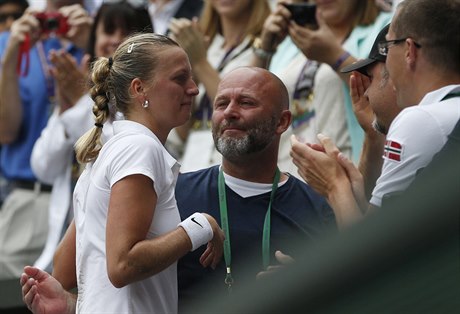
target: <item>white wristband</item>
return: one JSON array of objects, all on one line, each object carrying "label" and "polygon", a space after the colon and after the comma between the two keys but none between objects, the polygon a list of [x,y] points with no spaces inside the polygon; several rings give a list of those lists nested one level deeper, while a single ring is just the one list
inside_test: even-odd
[{"label": "white wristband", "polygon": [[196,212],[177,225],[184,229],[189,237],[192,243],[192,251],[205,244],[209,242],[213,237],[213,231],[211,226],[207,219],[203,214]]}]

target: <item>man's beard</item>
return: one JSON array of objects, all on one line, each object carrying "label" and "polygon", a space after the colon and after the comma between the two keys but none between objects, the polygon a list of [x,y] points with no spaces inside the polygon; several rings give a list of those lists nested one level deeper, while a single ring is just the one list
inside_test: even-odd
[{"label": "man's beard", "polygon": [[267,121],[259,121],[254,123],[254,127],[245,130],[246,134],[242,137],[230,137],[219,134],[223,128],[230,126],[239,126],[234,124],[226,122],[219,126],[213,125],[213,137],[216,148],[225,158],[231,161],[238,161],[243,157],[253,153],[259,152],[263,150],[271,143],[274,138],[276,126],[276,118],[271,116],[271,119]]}]

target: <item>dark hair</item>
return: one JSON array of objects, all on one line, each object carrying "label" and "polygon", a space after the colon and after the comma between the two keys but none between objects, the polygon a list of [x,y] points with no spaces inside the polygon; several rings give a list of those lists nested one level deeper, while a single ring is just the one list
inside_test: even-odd
[{"label": "dark hair", "polygon": [[406,0],[400,3],[393,23],[393,29],[396,37],[401,38],[410,37],[421,46],[429,62],[445,71],[452,72],[460,74],[460,0]]},{"label": "dark hair", "polygon": [[132,101],[132,97],[129,92],[129,88],[133,79],[138,78],[144,82],[153,83],[155,76],[155,71],[160,61],[158,57],[158,52],[171,47],[180,47],[177,43],[168,37],[162,35],[151,33],[143,33],[134,35],[125,40],[116,50],[111,59],[103,57],[97,59],[93,66],[91,77],[92,85],[90,92],[91,97],[94,101],[93,112],[95,116],[95,127],[90,130],[81,137],[75,145],[76,156],[79,163],[85,163],[90,162],[96,159],[102,146],[100,138],[103,130],[100,126],[106,122],[110,114],[109,105],[110,101],[114,102],[117,110],[126,115],[130,108]]},{"label": "dark hair", "polygon": [[146,32],[152,32],[153,29],[149,13],[145,7],[135,8],[125,1],[121,2],[109,3],[103,3],[98,10],[96,15],[94,21],[90,34],[89,42],[87,50],[91,58],[91,61],[94,61],[96,57],[95,54],[96,30],[100,23],[102,23],[104,31],[109,34],[113,34],[116,30],[121,29],[126,36],[127,36],[133,33]]},{"label": "dark hair", "polygon": [[14,4],[20,6],[23,12],[28,8],[29,4],[27,0],[0,0],[0,6],[2,6],[6,4]]}]

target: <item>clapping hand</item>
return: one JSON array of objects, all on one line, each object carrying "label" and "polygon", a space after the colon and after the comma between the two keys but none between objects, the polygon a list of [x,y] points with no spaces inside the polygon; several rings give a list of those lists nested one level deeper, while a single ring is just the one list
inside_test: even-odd
[{"label": "clapping hand", "polygon": [[58,103],[61,113],[74,106],[83,95],[88,92],[88,87],[89,55],[85,55],[79,67],[74,57],[68,53],[62,50],[50,52],[50,60],[53,65],[51,72],[55,80],[56,86],[56,94],[58,98]]},{"label": "clapping hand", "polygon": [[257,280],[268,278],[279,272],[284,269],[289,265],[293,264],[295,261],[291,256],[283,254],[280,250],[275,252],[275,256],[276,260],[280,263],[277,265],[271,265],[265,270],[258,273],[256,277]]}]

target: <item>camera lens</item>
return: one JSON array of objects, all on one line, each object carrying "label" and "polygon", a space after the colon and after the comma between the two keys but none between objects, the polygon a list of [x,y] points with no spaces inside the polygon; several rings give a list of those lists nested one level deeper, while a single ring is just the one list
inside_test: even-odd
[{"label": "camera lens", "polygon": [[46,29],[51,30],[53,30],[58,29],[59,25],[59,23],[57,19],[55,18],[49,18],[46,22]]}]

